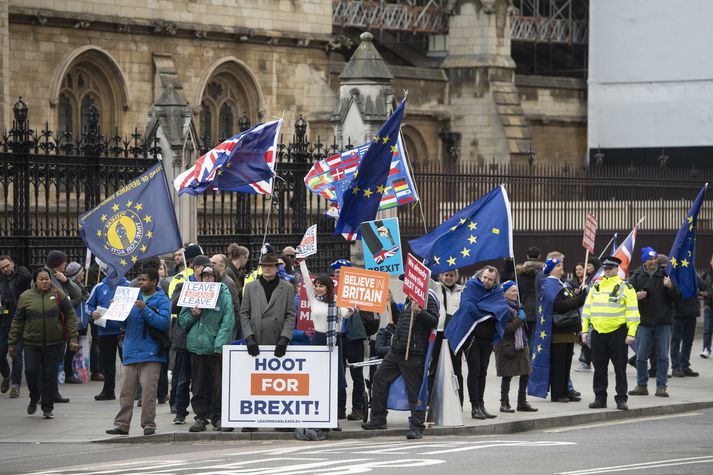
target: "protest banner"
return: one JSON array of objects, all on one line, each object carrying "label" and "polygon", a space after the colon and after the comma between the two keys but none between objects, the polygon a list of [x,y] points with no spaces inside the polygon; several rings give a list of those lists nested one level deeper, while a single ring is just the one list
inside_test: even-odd
[{"label": "protest banner", "polygon": [[357,306],[362,310],[380,313],[385,313],[389,287],[389,274],[381,272],[362,269],[351,267],[342,267],[340,270],[339,281],[339,285],[336,291],[336,304],[341,307],[348,307]]},{"label": "protest banner", "polygon": [[403,273],[403,255],[400,243],[400,233],[399,229],[398,218],[389,218],[385,219],[365,222],[361,224],[360,228],[365,265],[365,269],[387,272],[391,275],[398,276]]},{"label": "protest banner", "polygon": [[105,320],[124,321],[128,316],[139,296],[140,288],[118,286],[116,290],[114,297],[109,307],[102,317]]},{"label": "protest banner", "polygon": [[337,427],[337,385],[338,351],[329,351],[326,346],[288,346],[286,355],[281,358],[273,357],[274,346],[260,345],[260,356],[253,357],[248,354],[245,345],[225,345],[223,349],[222,394],[222,427],[281,427],[332,428]]},{"label": "protest banner", "polygon": [[181,307],[195,307],[208,309],[212,309],[216,307],[221,287],[221,282],[202,282],[184,281],[181,293],[178,300],[177,305]]},{"label": "protest banner", "polygon": [[[314,331],[314,326],[311,314],[311,306],[306,288],[301,280],[298,292],[299,298],[296,329],[300,331]],[[332,277],[332,281],[334,285],[335,293],[336,293],[338,286],[338,282]],[[315,276],[311,275],[310,280],[314,281]]]},{"label": "protest banner", "polygon": [[597,220],[591,213],[587,212],[586,215],[584,230],[582,245],[588,252],[593,254],[594,252],[595,241],[598,224]]},{"label": "protest banner", "polygon": [[431,271],[415,257],[409,253],[407,257],[404,275],[404,282],[403,289],[404,293],[414,301],[422,308],[426,308]]},{"label": "protest banner", "polygon": [[309,256],[317,253],[317,226],[316,224],[309,227],[306,231],[301,242],[297,247],[296,252],[296,258],[305,258]]}]

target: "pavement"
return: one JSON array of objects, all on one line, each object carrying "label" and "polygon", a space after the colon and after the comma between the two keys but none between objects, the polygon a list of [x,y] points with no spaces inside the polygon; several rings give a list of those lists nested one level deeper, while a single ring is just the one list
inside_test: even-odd
[{"label": "pavement", "polygon": [[[575,372],[580,349],[576,348],[571,375],[575,388],[582,393],[582,402],[560,403],[529,397],[530,404],[538,408],[538,412],[505,414],[499,412],[500,378],[496,377],[493,357],[488,373],[485,395],[486,409],[498,418],[483,421],[470,418],[470,404],[466,401],[464,408],[464,427],[430,427],[425,435],[479,435],[506,434],[584,424],[678,413],[713,407],[713,360],[699,357],[701,338],[694,340],[691,368],[700,373],[700,377],[669,378],[668,386],[669,398],[654,397],[655,381],[649,380],[650,396],[629,396],[629,411],[617,411],[613,400],[614,375],[610,368],[609,381],[609,409],[593,410],[586,407],[593,400],[592,385],[592,372]],[[168,404],[157,405],[157,433],[151,436],[144,436],[139,424],[141,408],[135,407],[130,436],[108,436],[104,431],[113,427],[113,419],[118,409],[118,400],[97,402],[92,398],[101,391],[101,382],[91,382],[87,384],[60,385],[60,393],[72,401],[66,404],[55,404],[54,419],[43,420],[40,409],[34,416],[27,415],[26,410],[29,400],[27,387],[23,386],[20,398],[10,399],[7,394],[0,394],[0,443],[74,443],[81,442],[126,443],[150,443],[245,440],[294,439],[294,434],[265,429],[252,433],[242,433],[238,428],[233,432],[210,432],[192,433],[188,431],[193,419],[190,414],[185,425],[174,425]],[[328,432],[329,440],[395,435],[403,436],[408,428],[408,413],[391,411],[388,418],[388,430],[364,431],[360,426],[360,421],[340,421],[342,432]],[[635,368],[628,366],[627,373],[630,390],[636,385]],[[516,400],[517,378],[513,380],[511,391],[511,403]]]}]

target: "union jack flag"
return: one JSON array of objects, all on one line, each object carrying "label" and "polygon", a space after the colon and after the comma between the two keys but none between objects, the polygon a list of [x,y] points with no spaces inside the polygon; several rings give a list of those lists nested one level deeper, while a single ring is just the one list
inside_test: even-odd
[{"label": "union jack flag", "polygon": [[173,184],[179,195],[186,194],[197,195],[209,190],[220,190],[259,194],[271,194],[275,163],[276,144],[282,119],[259,124],[248,130],[240,133],[223,142],[199,158],[193,166],[176,177]]},{"label": "union jack flag", "polygon": [[[622,280],[626,280],[628,275],[628,271],[635,246],[636,239],[638,228],[640,221],[629,234],[625,240],[619,245],[613,255],[615,257],[621,260],[621,263],[618,268],[618,275]],[[598,282],[603,277],[603,267],[600,267],[592,277],[590,283]]]}]

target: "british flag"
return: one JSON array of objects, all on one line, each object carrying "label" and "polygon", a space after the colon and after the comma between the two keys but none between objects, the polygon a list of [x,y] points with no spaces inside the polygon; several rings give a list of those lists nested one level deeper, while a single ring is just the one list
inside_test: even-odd
[{"label": "british flag", "polygon": [[[369,143],[316,162],[304,179],[305,184],[310,191],[325,198],[338,208],[342,201],[342,195],[349,186],[354,178],[360,162],[369,147]],[[382,210],[413,202],[418,200],[410,170],[402,152],[403,148],[401,137],[399,137],[393,156],[387,184],[381,197],[380,208]]]},{"label": "british flag", "polygon": [[[613,255],[615,257],[621,260],[618,270],[618,275],[622,280],[626,280],[628,275],[628,271],[631,261],[635,245],[638,228],[641,220],[633,229],[622,243],[617,248]],[[594,283],[602,279],[603,273],[603,267],[600,267],[591,279],[589,283]]]},{"label": "british flag", "polygon": [[272,182],[274,174],[277,139],[282,120],[277,120],[259,124],[248,130],[240,133],[223,142],[199,158],[194,165],[176,177],[173,184],[179,195],[186,194],[197,195],[209,190],[220,190],[259,194],[270,194],[272,190]]}]

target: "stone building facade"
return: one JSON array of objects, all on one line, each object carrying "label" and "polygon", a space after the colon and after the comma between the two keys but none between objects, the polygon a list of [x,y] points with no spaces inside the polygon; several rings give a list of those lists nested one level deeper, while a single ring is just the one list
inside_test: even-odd
[{"label": "stone building facade", "polygon": [[[344,94],[340,77],[358,40],[333,33],[332,0],[0,0],[0,127],[11,127],[11,105],[22,95],[29,104],[34,129],[47,122],[50,130],[81,132],[83,112],[92,104],[100,109],[103,134],[146,128],[149,112],[169,84],[187,102],[196,134],[214,141],[235,132],[244,113],[254,122],[280,116],[285,118],[284,137],[287,142],[300,113],[308,120],[310,140],[330,143],[336,135],[340,142],[358,139],[341,136],[334,118]],[[457,152],[458,160],[484,162],[525,161],[528,150],[537,149],[539,159],[550,162],[584,160],[586,147],[586,87],[581,81],[516,75],[510,52],[510,3],[506,0],[489,1],[459,0],[449,2],[448,55],[438,66],[410,64],[408,60],[386,62],[395,100],[409,90],[409,104],[402,128],[406,144],[414,164],[449,161],[449,150]]]}]

